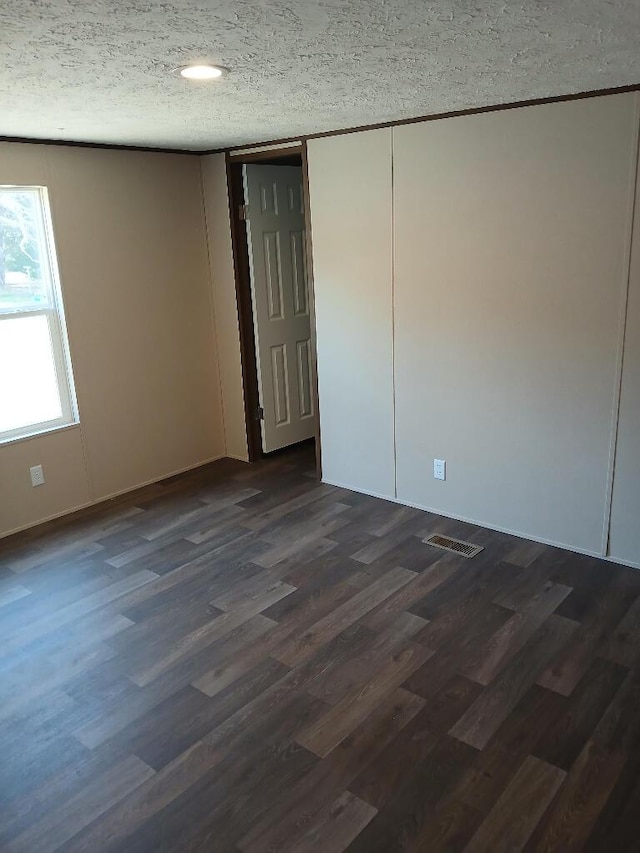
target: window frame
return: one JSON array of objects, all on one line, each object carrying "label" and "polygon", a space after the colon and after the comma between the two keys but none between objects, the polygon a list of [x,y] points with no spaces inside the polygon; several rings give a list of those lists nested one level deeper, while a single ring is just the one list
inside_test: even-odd
[{"label": "window frame", "polygon": [[39,249],[43,254],[41,263],[48,278],[49,296],[48,304],[36,307],[18,306],[12,309],[0,309],[0,323],[23,318],[42,316],[46,318],[49,336],[51,343],[56,381],[62,413],[58,418],[29,424],[9,430],[0,431],[0,445],[10,442],[69,427],[79,423],[79,416],[64,307],[64,303],[56,251],[48,190],[46,186],[0,184],[0,192],[6,190],[36,192],[42,223],[42,232],[39,236]]}]

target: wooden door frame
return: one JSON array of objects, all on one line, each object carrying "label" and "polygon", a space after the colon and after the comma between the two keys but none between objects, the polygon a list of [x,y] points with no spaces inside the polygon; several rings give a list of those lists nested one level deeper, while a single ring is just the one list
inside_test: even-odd
[{"label": "wooden door frame", "polygon": [[240,209],[244,201],[242,166],[247,163],[271,162],[297,155],[301,158],[302,171],[307,263],[307,278],[311,332],[311,356],[312,390],[316,415],[316,470],[319,480],[322,473],[318,397],[315,304],[313,284],[311,227],[306,141],[300,145],[235,155],[227,150],[225,154],[232,244],[238,317],[246,431],[249,463],[262,459],[262,439],[258,414],[259,398],[255,338],[249,262],[249,254],[245,223],[241,218]]}]

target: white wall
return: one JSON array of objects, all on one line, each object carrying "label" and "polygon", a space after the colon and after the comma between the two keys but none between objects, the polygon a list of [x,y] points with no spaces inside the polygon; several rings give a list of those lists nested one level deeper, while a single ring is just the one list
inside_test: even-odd
[{"label": "white wall", "polygon": [[[397,498],[448,515],[592,553],[606,553],[612,445],[615,432],[638,126],[638,95],[627,94],[469,116],[309,141],[309,152],[324,478],[394,498],[397,476]],[[444,483],[432,479],[432,458],[446,458],[449,475]],[[636,433],[629,454],[637,450],[638,397],[629,406],[629,431]],[[631,474],[623,502],[635,488],[632,514],[640,515],[636,478]],[[637,554],[637,539],[627,540],[617,556]],[[393,219],[393,272],[389,264],[388,230]],[[388,189],[391,158],[393,162],[393,199]],[[638,388],[638,379],[630,373],[624,384]],[[395,422],[397,466],[392,458]]]},{"label": "white wall", "polygon": [[[520,109],[398,127],[394,131],[396,411],[398,459],[398,497],[439,511],[592,552],[601,552],[606,531],[609,456],[616,392],[621,309],[626,286],[628,228],[635,161],[635,95],[626,95]],[[446,458],[448,470],[445,484],[432,478],[432,457]]]},{"label": "white wall", "polygon": [[391,129],[309,140],[308,155],[317,340],[319,400],[323,479],[382,496],[395,494],[393,398],[392,310],[392,208]]},{"label": "white wall", "polygon": [[206,215],[210,270],[213,289],[215,309],[216,336],[218,347],[218,358],[221,382],[226,455],[246,461],[248,457],[240,344],[233,255],[229,217],[229,203],[225,157],[224,153],[200,157]]},{"label": "white wall", "polygon": [[[0,535],[27,526],[223,455],[225,451],[198,158],[192,156],[7,143],[0,145],[0,183],[48,185],[80,415],[80,425],[54,433],[0,445]],[[43,464],[47,483],[35,489],[30,485],[29,466]]]}]

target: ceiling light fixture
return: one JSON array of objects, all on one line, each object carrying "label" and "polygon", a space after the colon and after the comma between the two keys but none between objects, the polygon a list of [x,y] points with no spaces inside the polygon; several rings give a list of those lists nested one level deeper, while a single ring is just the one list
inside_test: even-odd
[{"label": "ceiling light fixture", "polygon": [[211,80],[221,78],[226,70],[218,66],[200,64],[195,65],[182,66],[173,70],[183,77],[190,80]]}]

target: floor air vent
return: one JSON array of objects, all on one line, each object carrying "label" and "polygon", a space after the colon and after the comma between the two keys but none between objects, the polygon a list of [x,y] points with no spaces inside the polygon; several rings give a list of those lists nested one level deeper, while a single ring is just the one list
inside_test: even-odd
[{"label": "floor air vent", "polygon": [[484,547],[450,537],[437,534],[433,534],[423,539],[423,542],[431,545],[467,558],[472,558],[482,551]]}]

